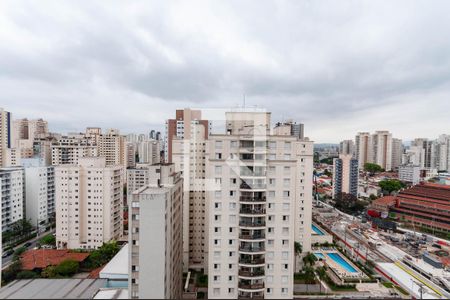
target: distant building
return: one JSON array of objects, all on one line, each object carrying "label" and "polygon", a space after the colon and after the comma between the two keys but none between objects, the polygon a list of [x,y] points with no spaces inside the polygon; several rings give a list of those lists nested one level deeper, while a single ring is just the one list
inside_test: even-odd
[{"label": "distant building", "polygon": [[37,158],[33,159],[23,159],[22,162],[25,172],[26,207],[26,219],[30,221],[32,225],[44,230],[46,225],[50,222],[55,220],[55,189],[54,166],[45,166],[45,162]]},{"label": "distant building", "polygon": [[340,141],[339,150],[339,154],[356,156],[355,149],[355,145],[353,141],[354,140],[345,140],[341,142]]},{"label": "distant building", "polygon": [[401,139],[393,138],[392,139],[392,161],[392,170],[398,170],[399,166],[402,164],[403,146],[402,141]]},{"label": "distant building", "polygon": [[286,121],[288,122],[281,123],[277,123],[274,128],[274,135],[279,135],[277,134],[295,136],[301,139],[305,138],[304,137],[304,124],[295,122],[291,120]]},{"label": "distant building", "polygon": [[98,148],[98,156],[105,157],[106,159],[106,165],[109,166],[120,165],[125,166],[126,164],[125,136],[120,135],[120,131],[117,129],[110,129],[104,134],[102,133],[100,128],[86,128],[86,136],[92,138],[95,142]]},{"label": "distant building", "polygon": [[123,166],[107,166],[104,157],[79,158],[78,165],[60,165],[55,168],[56,226],[56,238],[58,248],[79,249],[94,249],[100,247],[104,243],[121,237],[123,228],[122,219],[123,195]]},{"label": "distant building", "polygon": [[403,165],[399,166],[398,171],[399,180],[402,181],[413,184],[414,185],[418,184],[420,181],[420,166],[416,165]]},{"label": "distant building", "polygon": [[180,299],[182,295],[182,252],[183,248],[182,233],[182,180],[180,174],[175,172],[174,164],[149,165],[150,184],[133,193],[129,213],[129,242],[130,252],[129,287],[130,297],[134,299]]},{"label": "distant building", "polygon": [[334,198],[342,193],[350,194],[356,197],[358,196],[358,179],[359,175],[358,166],[358,161],[352,157],[351,153],[346,155],[341,154],[338,158],[333,159],[333,198]]},{"label": "distant building", "polygon": [[[182,110],[176,110],[176,119],[168,119],[166,122],[166,132],[164,148],[165,162],[172,162],[172,141],[175,137],[183,139],[190,140],[191,138],[191,125],[196,124],[202,124],[205,128],[205,139],[207,139],[209,134],[211,130],[211,123],[207,120],[203,120],[201,114],[201,110],[192,110],[188,108]],[[156,140],[159,140],[159,136],[157,132]]]},{"label": "distant building", "polygon": [[365,164],[373,161],[373,149],[371,145],[372,141],[370,133],[366,132],[361,132],[356,135],[355,140],[356,154],[356,158],[358,161],[358,165],[360,169],[363,169]]},{"label": "distant building", "polygon": [[3,232],[9,229],[12,224],[23,219],[24,215],[25,185],[24,187],[24,169],[21,167],[0,168],[0,177],[1,187],[0,191],[1,195],[1,204],[2,214],[1,218],[2,224],[2,230]]},{"label": "distant building", "polygon": [[12,147],[12,139],[11,141],[12,130],[11,125],[12,117],[11,113],[6,111],[2,108],[0,108],[0,167],[6,167],[7,165],[7,155],[8,157],[7,149]]},{"label": "distant building", "polygon": [[77,165],[80,158],[87,157],[94,157],[98,156],[98,150],[96,142],[92,139],[87,137],[82,134],[63,136],[56,140],[52,142],[51,146],[52,165],[56,166],[69,164],[73,164]]}]

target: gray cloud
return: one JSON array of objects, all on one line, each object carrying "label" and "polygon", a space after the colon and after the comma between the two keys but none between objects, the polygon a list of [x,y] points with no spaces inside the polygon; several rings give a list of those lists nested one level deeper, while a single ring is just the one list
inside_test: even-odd
[{"label": "gray cloud", "polygon": [[263,106],[273,113],[274,119],[293,118],[306,123],[307,133],[313,140],[335,142],[352,136],[359,130],[389,129],[398,137],[408,139],[417,136],[434,137],[450,128],[450,32],[450,20],[447,16],[450,6],[447,1],[339,1],[305,1],[152,1],[124,3],[120,1],[91,1],[87,2],[61,1],[1,1],[0,9],[0,104],[18,117],[42,117],[49,120],[51,129],[59,131],[83,130],[86,126],[118,127],[126,131],[147,131],[153,127],[162,128],[165,119],[173,116],[176,108],[189,107],[230,107],[242,102],[242,94],[246,94],[247,104]]}]

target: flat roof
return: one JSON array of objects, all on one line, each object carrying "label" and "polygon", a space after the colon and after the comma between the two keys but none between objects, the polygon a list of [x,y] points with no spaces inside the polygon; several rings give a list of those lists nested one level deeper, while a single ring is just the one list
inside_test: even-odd
[{"label": "flat roof", "polygon": [[107,280],[105,279],[74,279],[30,279],[16,280],[4,287],[0,288],[0,299],[92,299],[99,289],[106,286]]},{"label": "flat roof", "polygon": [[99,277],[103,279],[127,279],[129,270],[128,255],[128,244],[125,244],[121,249],[105,266],[100,272]]},{"label": "flat roof", "polygon": [[110,288],[112,289],[103,289],[99,290],[97,294],[92,298],[94,299],[129,299],[128,294],[128,289],[116,289]]}]

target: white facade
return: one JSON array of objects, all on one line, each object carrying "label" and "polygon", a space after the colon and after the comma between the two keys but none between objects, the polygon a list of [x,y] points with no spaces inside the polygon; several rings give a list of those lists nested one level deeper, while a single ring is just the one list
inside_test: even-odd
[{"label": "white facade", "polygon": [[41,228],[45,228],[45,224],[47,224],[55,218],[55,193],[54,170],[54,166],[46,166],[40,159],[24,159],[22,162],[24,167],[25,173],[26,206],[26,219],[30,221],[33,226],[37,226]]},{"label": "white facade", "polygon": [[355,145],[356,157],[358,160],[358,168],[363,169],[365,164],[373,161],[373,157],[372,136],[367,132],[361,132],[356,135],[355,140]]},{"label": "white facade", "polygon": [[23,219],[24,203],[24,172],[23,168],[16,168],[13,167],[9,168],[4,168],[0,169],[0,176],[1,184],[0,188],[1,196],[2,220],[2,231],[6,230],[14,223]]},{"label": "white facade", "polygon": [[93,157],[98,156],[98,149],[96,143],[91,138],[87,138],[83,135],[70,135],[59,138],[57,141],[52,142],[51,149],[52,161],[52,165],[56,166],[61,165],[76,165],[79,163],[79,159],[85,157]]},{"label": "white facade", "polygon": [[373,157],[373,163],[377,164],[387,171],[392,170],[392,134],[387,131],[377,131],[372,135]]},{"label": "white facade", "polygon": [[12,135],[11,121],[12,117],[10,113],[6,111],[2,108],[0,108],[0,167],[4,167],[7,166],[7,149],[12,147],[12,139],[11,135]]},{"label": "white facade", "polygon": [[392,166],[391,164],[392,170],[398,170],[399,166],[402,164],[403,146],[402,141],[401,139],[393,138],[392,139]]},{"label": "white facade", "polygon": [[339,154],[356,156],[355,143],[354,144],[353,140],[345,140],[340,142],[339,150]]},{"label": "white facade", "polygon": [[240,297],[256,297],[293,299],[293,275],[298,266],[295,265],[294,241],[303,245],[303,251],[311,251],[312,174],[313,170],[313,142],[288,135],[270,135],[270,113],[254,112],[234,112],[226,114],[226,135],[211,135],[207,143],[206,177],[208,182],[206,195],[207,205],[209,246],[208,257],[208,297],[214,299],[236,299]]},{"label": "white facade", "polygon": [[138,160],[139,163],[148,163],[152,164],[159,163],[160,161],[160,146],[159,141],[153,140],[148,140],[144,141],[141,141],[137,143]]},{"label": "white facade", "polygon": [[127,152],[125,148],[125,136],[120,135],[120,131],[117,129],[108,129],[105,135],[101,133],[101,129],[97,128],[87,128],[86,132],[86,136],[94,139],[98,148],[98,156],[106,157],[106,165],[109,166],[120,165],[125,166],[127,158]]},{"label": "white facade", "polygon": [[159,164],[148,167],[150,184],[134,192],[131,199],[129,214],[129,245],[130,249],[129,256],[130,264],[129,275],[129,288],[131,299],[180,299],[182,294],[182,180],[179,173],[176,173],[173,164]]},{"label": "white facade", "polygon": [[100,247],[104,243],[122,236],[123,186],[123,166],[106,166],[105,157],[96,157],[94,158],[79,158],[79,165],[62,165],[55,168],[56,226],[56,238],[58,248],[79,249],[77,248],[91,249]]},{"label": "white facade", "polygon": [[420,181],[420,166],[416,165],[400,165],[399,168],[398,172],[399,180],[410,183],[414,185],[419,183]]}]

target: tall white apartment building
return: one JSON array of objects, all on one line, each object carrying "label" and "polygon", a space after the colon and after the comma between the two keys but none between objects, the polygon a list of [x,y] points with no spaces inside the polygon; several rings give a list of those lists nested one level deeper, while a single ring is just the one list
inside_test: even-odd
[{"label": "tall white apartment building", "polygon": [[403,146],[402,139],[392,138],[392,153],[391,166],[392,170],[398,170],[399,166],[402,164]]},{"label": "tall white apartment building", "polygon": [[398,170],[398,174],[399,180],[410,183],[414,185],[418,184],[420,181],[420,166],[416,165],[408,164],[410,165],[400,165]]},{"label": "tall white apartment building", "polygon": [[130,297],[134,299],[182,299],[182,242],[182,181],[180,174],[176,172],[173,164],[157,164],[148,167],[149,184],[134,192],[132,196],[129,212],[129,262],[129,287]]},{"label": "tall white apartment building", "polygon": [[439,136],[439,137],[435,142],[435,165],[437,170],[450,172],[450,135],[443,134]]},{"label": "tall white apartment building", "polygon": [[32,225],[40,228],[41,229],[45,229],[45,225],[55,220],[55,189],[54,166],[46,166],[44,161],[38,158],[34,158],[30,159],[23,159],[22,162],[25,172],[26,210],[26,219],[30,221]]},{"label": "tall white apartment building", "polygon": [[137,163],[134,167],[126,169],[127,195],[127,199],[131,199],[133,193],[141,188],[150,184],[150,170],[151,164],[141,164]]},{"label": "tall white apartment building", "polygon": [[123,184],[123,166],[107,166],[105,157],[87,157],[79,159],[78,165],[62,165],[55,167],[56,226],[56,238],[58,248],[79,249],[94,249],[111,240],[120,238],[122,234]]},{"label": "tall white apartment building", "polygon": [[55,141],[52,142],[51,147],[52,165],[56,166],[61,165],[72,164],[76,165],[79,163],[79,159],[85,157],[93,157],[98,156],[98,148],[95,141],[90,138],[88,138],[81,134],[77,135],[70,135],[61,137]]},{"label": "tall white apartment building", "polygon": [[351,155],[356,156],[355,149],[355,143],[352,141],[354,140],[345,140],[340,142],[339,150],[339,154],[347,155]]},{"label": "tall white apartment building", "polygon": [[151,164],[160,163],[160,146],[159,141],[153,140],[147,140],[143,141],[137,142],[138,162],[141,163],[149,163]]},{"label": "tall white apartment building", "polygon": [[365,164],[371,162],[373,162],[373,156],[372,137],[369,132],[361,132],[356,135],[355,140],[355,145],[356,157],[358,160],[358,168],[363,169]]},{"label": "tall white apartment building", "polygon": [[7,158],[8,156],[7,149],[12,147],[11,132],[12,131],[11,126],[12,117],[10,112],[6,111],[2,108],[0,108],[0,167],[4,167],[7,166]]},{"label": "tall white apartment building", "polygon": [[134,167],[136,164],[136,143],[129,142],[125,142],[126,160],[126,167]]},{"label": "tall white apartment building", "polygon": [[0,168],[0,179],[1,183],[0,190],[1,195],[2,221],[2,231],[8,230],[12,224],[23,219],[24,215],[24,202],[25,198],[24,183],[24,168],[19,167]]},{"label": "tall white apartment building", "polygon": [[372,135],[373,157],[372,162],[380,166],[387,171],[392,170],[392,134],[387,131],[377,131]]},{"label": "tall white apartment building", "polygon": [[334,199],[344,193],[353,195],[357,198],[358,192],[358,182],[359,176],[358,165],[358,161],[350,154],[340,154],[338,158],[333,158],[333,192],[332,194]]},{"label": "tall white apartment building", "polygon": [[172,139],[172,161],[175,165],[176,172],[181,172],[184,181],[183,188],[183,261],[184,271],[188,268],[208,270],[206,265],[208,246],[206,224],[205,171],[205,153],[206,145],[205,132],[208,130],[204,124],[193,122],[190,126],[190,139],[176,137]]},{"label": "tall white apartment building", "polygon": [[262,112],[228,112],[226,116],[226,134],[212,134],[207,142],[206,157],[206,177],[208,182],[206,195],[208,227],[208,297],[215,299],[236,299],[241,297],[260,298],[293,299],[293,273],[299,266],[295,264],[294,243],[299,242],[303,247],[303,251],[311,251],[312,175],[313,171],[313,143],[307,139],[300,139],[296,136],[271,134],[270,125],[270,113]]}]

